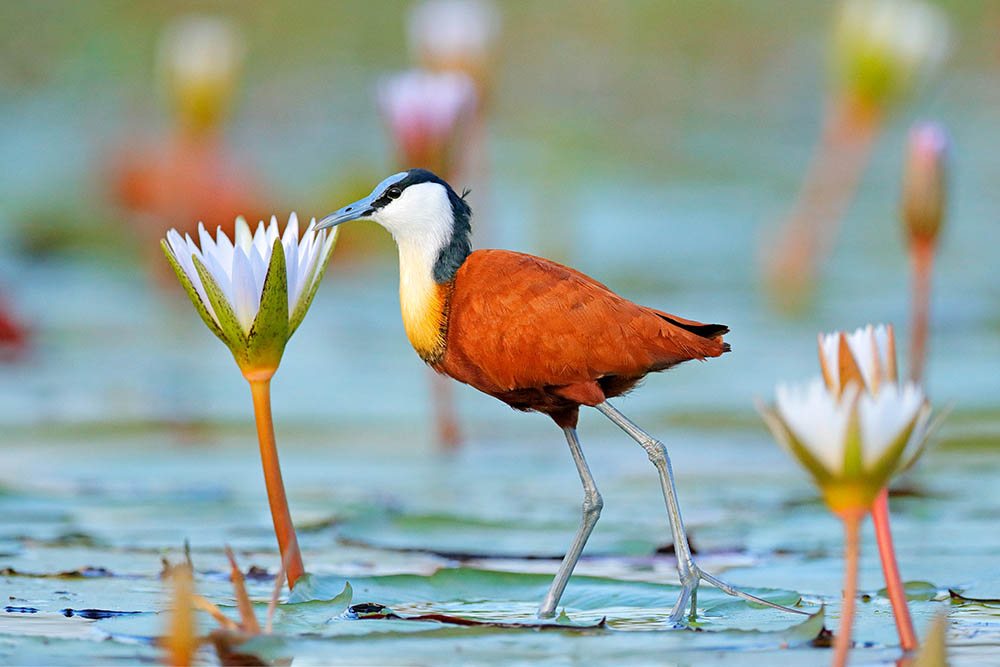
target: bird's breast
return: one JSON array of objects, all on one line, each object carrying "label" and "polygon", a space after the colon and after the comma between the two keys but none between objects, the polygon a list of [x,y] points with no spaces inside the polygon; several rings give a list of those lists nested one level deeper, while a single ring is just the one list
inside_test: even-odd
[{"label": "bird's breast", "polygon": [[420,285],[411,285],[401,282],[400,287],[401,312],[406,334],[411,344],[420,357],[428,363],[435,363],[443,357],[446,346],[447,322],[447,311],[451,288],[451,284],[440,284],[432,282]]}]

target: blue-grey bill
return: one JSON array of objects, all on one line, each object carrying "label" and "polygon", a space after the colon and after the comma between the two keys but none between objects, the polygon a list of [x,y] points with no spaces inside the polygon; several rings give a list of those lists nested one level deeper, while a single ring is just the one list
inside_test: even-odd
[{"label": "blue-grey bill", "polygon": [[406,177],[409,172],[399,172],[385,179],[366,197],[340,209],[332,213],[320,220],[316,227],[317,230],[333,227],[342,223],[366,217],[374,211],[373,204],[383,193],[390,186]]}]

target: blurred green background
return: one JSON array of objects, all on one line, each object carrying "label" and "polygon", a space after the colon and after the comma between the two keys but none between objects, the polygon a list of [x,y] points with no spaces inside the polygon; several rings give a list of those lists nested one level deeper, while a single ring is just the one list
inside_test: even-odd
[{"label": "blurred green background", "polygon": [[[1000,292],[995,259],[1000,240],[1000,76],[1000,3],[939,2],[952,23],[952,53],[940,72],[885,123],[810,307],[794,318],[772,309],[759,277],[760,244],[793,203],[823,123],[828,86],[827,51],[834,6],[827,2],[684,0],[676,2],[498,3],[502,22],[486,130],[487,181],[470,195],[478,245],[537,253],[579,268],[639,303],[731,327],[732,354],[652,377],[620,407],[665,439],[675,458],[680,493],[695,541],[751,555],[722,563],[737,584],[788,588],[818,599],[839,596],[839,533],[817,504],[804,477],[770,442],[752,409],[755,396],[769,401],[775,382],[816,375],[815,333],[879,322],[894,323],[905,360],[910,274],[899,219],[899,187],[907,129],[917,119],[937,119],[951,133],[951,195],[934,282],[927,388],[936,406],[954,405],[939,446],[907,482],[921,492],[900,504],[900,548],[904,577],[929,579],[938,587],[999,580],[994,520],[1000,498],[984,480],[1000,471]],[[139,573],[152,583],[131,605],[157,607],[156,550],[176,549],[188,537],[217,566],[224,541],[274,559],[246,388],[227,350],[199,322],[147,231],[115,201],[113,168],[119,155],[169,137],[173,121],[155,71],[156,46],[165,24],[189,12],[231,17],[245,40],[246,62],[223,136],[227,150],[282,223],[293,209],[302,217],[322,216],[355,199],[396,168],[392,148],[374,105],[374,83],[381,74],[410,67],[405,25],[410,3],[398,2],[3,2],[0,14],[0,304],[26,331],[27,343],[0,363],[0,500],[0,567],[42,572],[93,565]],[[578,514],[579,488],[560,436],[545,418],[521,416],[464,386],[455,389],[467,447],[451,459],[435,453],[426,372],[403,334],[398,308],[396,258],[388,234],[357,222],[346,231],[306,321],[290,343],[273,384],[276,427],[295,520],[320,526],[302,536],[308,568],[335,576],[431,571],[451,560],[413,561],[381,548],[401,546],[519,554],[558,553],[569,540]],[[609,507],[594,536],[594,553],[647,554],[668,539],[653,472],[640,452],[595,415],[586,414],[580,433]],[[6,577],[11,597],[58,609],[49,589],[27,591],[24,578]],[[880,588],[877,563],[871,558],[862,573],[862,588]],[[1000,635],[993,608],[985,622],[990,643]],[[930,536],[954,550],[927,556]],[[76,606],[114,605],[80,593]],[[362,540],[361,554],[343,546],[345,536]],[[642,576],[670,582],[669,568]],[[88,536],[68,549],[65,535]],[[883,616],[878,636],[892,642]],[[28,649],[9,643],[7,658]]]},{"label": "blurred green background", "polygon": [[[713,403],[746,410],[753,393],[767,394],[776,379],[812,374],[814,332],[883,321],[895,323],[904,342],[908,277],[897,212],[905,130],[914,118],[937,118],[953,133],[952,196],[936,282],[929,387],[933,396],[966,407],[990,405],[996,395],[997,289],[990,269],[998,232],[995,182],[1000,168],[993,147],[998,106],[996,29],[1000,21],[995,3],[946,4],[956,37],[953,55],[939,76],[886,124],[808,318],[788,322],[769,309],[759,289],[755,254],[763,234],[791,205],[822,123],[827,38],[833,10],[826,3],[604,3],[505,4],[488,135],[489,188],[471,195],[478,222],[477,244],[534,252],[574,265],[640,302],[732,326],[733,355],[714,363],[679,369],[635,397],[646,409]],[[153,75],[158,33],[169,20],[190,11],[232,15],[245,37],[248,62],[225,136],[235,160],[257,180],[275,214],[325,215],[396,168],[375,107],[373,85],[379,74],[407,67],[404,3],[215,3],[4,3],[0,67],[0,147],[8,165],[1,180],[0,294],[36,334],[30,355],[0,375],[2,419],[18,425],[56,422],[237,417],[244,414],[243,392],[223,350],[182,307],[180,289],[152,289],[147,275],[165,265],[110,200],[107,172],[117,150],[168,134],[171,124],[163,93]],[[423,370],[403,337],[395,301],[395,260],[388,235],[374,230],[376,262],[337,255],[310,319],[289,349],[280,377],[294,378],[274,396],[277,412],[320,421],[373,417],[413,421],[422,415]],[[461,392],[464,413],[503,417],[503,408],[470,392]],[[171,403],[194,387],[203,389],[185,405]]]}]

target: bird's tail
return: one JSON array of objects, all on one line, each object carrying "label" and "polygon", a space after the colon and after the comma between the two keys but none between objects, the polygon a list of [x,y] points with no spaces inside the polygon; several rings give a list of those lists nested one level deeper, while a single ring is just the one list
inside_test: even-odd
[{"label": "bird's tail", "polygon": [[708,339],[721,344],[722,348],[719,354],[731,351],[729,343],[723,342],[722,337],[730,331],[728,326],[721,324],[706,324],[699,322],[680,318],[661,311],[654,311],[661,318],[671,324],[702,338]]}]

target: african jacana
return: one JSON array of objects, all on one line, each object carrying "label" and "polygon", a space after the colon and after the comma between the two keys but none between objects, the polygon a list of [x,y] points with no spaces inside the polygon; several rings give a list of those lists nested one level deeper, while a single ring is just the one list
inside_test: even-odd
[{"label": "african jacana", "polygon": [[694,615],[697,585],[702,578],[729,594],[779,607],[738,590],[701,570],[693,561],[680,512],[666,447],[615,409],[606,399],[625,393],[650,372],[664,370],[690,359],[717,357],[730,349],[721,337],[729,331],[724,325],[698,323],[632,303],[596,281],[572,269],[535,256],[497,249],[472,251],[470,239],[471,207],[445,181],[425,169],[413,169],[387,177],[370,195],[331,214],[319,223],[318,230],[360,218],[375,221],[392,233],[399,249],[401,310],[407,336],[420,357],[435,370],[493,396],[519,410],[544,412],[563,430],[584,487],[583,520],[538,611],[539,617],[551,617],[604,505],[575,433],[580,405],[595,407],[638,442],[657,468],[671,524],[682,592],[670,615],[672,623],[679,622],[690,599]]}]

